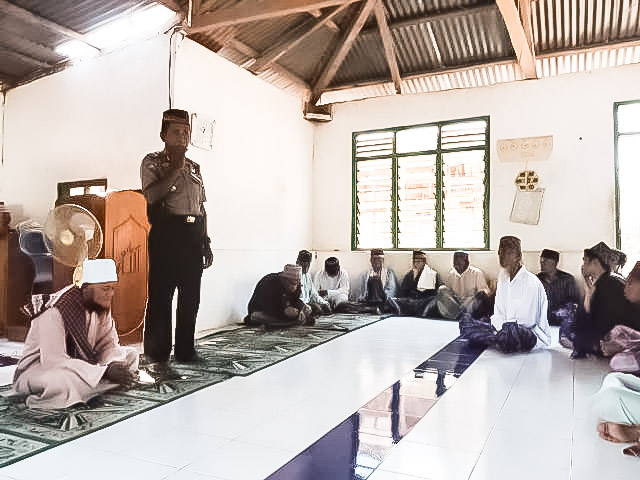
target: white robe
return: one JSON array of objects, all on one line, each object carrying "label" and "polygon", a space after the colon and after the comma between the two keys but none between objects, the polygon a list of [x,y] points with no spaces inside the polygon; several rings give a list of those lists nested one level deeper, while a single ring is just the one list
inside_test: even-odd
[{"label": "white robe", "polygon": [[520,325],[531,329],[538,339],[537,346],[548,346],[551,342],[550,330],[547,318],[547,297],[544,287],[536,275],[528,271],[523,265],[512,280],[504,268],[499,272],[497,287],[494,312],[491,318],[491,323],[499,331],[505,322],[516,322]]},{"label": "white robe", "polygon": [[604,421],[632,425],[636,425],[640,424],[640,378],[630,374],[615,372],[611,372],[604,379],[601,388],[592,398],[590,404],[591,411],[595,414],[596,417]]},{"label": "white robe", "polygon": [[463,300],[474,296],[477,292],[482,291],[489,294],[490,290],[487,284],[484,274],[480,269],[470,265],[461,275],[453,267],[449,272],[444,283],[449,288],[455,293],[458,299]]},{"label": "white robe", "polygon": [[26,405],[31,408],[52,409],[65,408],[77,403],[85,402],[101,393],[119,386],[102,379],[108,365],[112,362],[117,361],[126,363],[132,371],[138,368],[138,355],[134,348],[120,346],[115,325],[110,313],[100,315],[86,312],[89,344],[96,349],[97,364],[93,365],[83,360],[71,358],[67,353],[66,348],[64,323],[60,312],[55,308],[50,308],[32,321],[25,343],[23,355],[15,370],[25,369],[15,380],[12,395],[26,395]]},{"label": "white robe", "polygon": [[327,297],[330,303],[333,308],[342,303],[348,302],[350,289],[350,280],[347,271],[340,269],[339,274],[333,277],[329,276],[325,270],[320,271],[316,274],[315,283],[318,289],[318,290],[327,290]]}]

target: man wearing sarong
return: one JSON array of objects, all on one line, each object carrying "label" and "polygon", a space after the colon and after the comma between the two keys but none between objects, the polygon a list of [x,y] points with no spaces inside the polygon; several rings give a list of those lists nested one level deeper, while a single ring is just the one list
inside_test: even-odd
[{"label": "man wearing sarong", "polygon": [[311,308],[313,315],[317,316],[318,315],[331,313],[331,308],[329,302],[320,295],[313,282],[309,269],[313,258],[311,252],[305,250],[301,250],[298,255],[296,264],[302,268],[301,287],[301,300]]},{"label": "man wearing sarong", "polygon": [[393,271],[384,266],[384,253],[382,249],[371,249],[370,262],[371,267],[368,271],[363,273],[360,279],[360,295],[357,302],[364,306],[376,308],[385,313],[399,313],[399,309],[394,300],[397,288],[397,281]]},{"label": "man wearing sarong", "polygon": [[460,321],[460,333],[472,343],[495,348],[504,353],[527,352],[536,347],[544,347],[549,345],[551,341],[547,316],[547,297],[544,288],[536,275],[528,271],[522,263],[522,252],[520,239],[513,236],[505,236],[500,239],[498,253],[501,269],[498,279],[494,312],[491,317],[486,316],[480,319],[474,319],[468,312],[462,315]]},{"label": "man wearing sarong", "polygon": [[348,273],[345,269],[341,268],[338,258],[334,257],[330,257],[325,260],[324,269],[317,273],[315,279],[315,286],[317,287],[319,295],[328,301],[334,311],[347,314],[350,310],[343,310],[343,306],[348,304],[350,289],[350,281]]},{"label": "man wearing sarong", "polygon": [[469,312],[475,319],[492,313],[492,292],[488,286],[483,272],[478,268],[470,265],[468,253],[461,251],[456,251],[453,256],[453,266],[445,279],[444,285],[439,288],[437,294],[437,305],[440,313],[445,319],[456,320],[462,312]]},{"label": "man wearing sarong", "polygon": [[18,364],[14,376],[12,394],[26,396],[26,403],[29,408],[59,409],[86,402],[97,395],[120,386],[129,386],[135,382],[138,363],[138,354],[134,349],[120,346],[116,329],[111,313],[111,304],[117,283],[116,263],[110,259],[84,260],[80,287],[72,285],[55,294],[43,308],[32,320],[25,343],[23,355]]},{"label": "man wearing sarong", "polygon": [[571,317],[575,318],[577,308],[581,301],[580,295],[575,278],[569,273],[562,271],[557,268],[559,261],[559,252],[548,249],[543,249],[540,256],[540,273],[538,273],[538,277],[542,283],[547,293],[548,303],[548,316],[549,324],[559,326],[564,321],[573,321]]},{"label": "man wearing sarong", "polygon": [[399,307],[402,314],[417,316],[437,316],[437,312],[435,299],[437,290],[441,283],[438,273],[427,264],[427,258],[425,252],[418,250],[414,250],[412,257],[413,268],[409,272],[405,274],[398,290],[398,296],[395,300]]},{"label": "man wearing sarong", "polygon": [[572,358],[582,358],[589,354],[602,356],[600,342],[611,329],[617,325],[629,326],[633,308],[624,295],[625,281],[623,277],[616,273],[612,273],[611,267],[615,264],[619,256],[617,252],[609,248],[603,241],[593,247],[584,250],[582,270],[584,278],[584,300],[576,315],[575,325],[562,324],[560,333],[562,346],[573,348]]},{"label": "man wearing sarong", "polygon": [[300,299],[301,289],[302,268],[297,265],[287,264],[282,272],[271,273],[263,277],[257,284],[248,305],[248,314],[243,321],[249,326],[286,327],[300,325],[313,325],[314,321],[312,317],[311,308]]}]

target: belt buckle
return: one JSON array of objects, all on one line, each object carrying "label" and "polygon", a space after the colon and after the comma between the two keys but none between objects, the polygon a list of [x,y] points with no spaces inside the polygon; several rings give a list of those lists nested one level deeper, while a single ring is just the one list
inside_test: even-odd
[{"label": "belt buckle", "polygon": [[189,223],[195,223],[196,217],[195,219],[195,216],[188,215],[190,216],[186,216],[186,222]]}]

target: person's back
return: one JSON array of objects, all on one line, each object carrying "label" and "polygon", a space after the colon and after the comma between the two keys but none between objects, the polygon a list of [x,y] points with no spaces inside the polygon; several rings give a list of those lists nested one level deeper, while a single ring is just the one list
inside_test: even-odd
[{"label": "person's back", "polygon": [[609,273],[601,276],[595,283],[595,290],[591,299],[591,309],[592,325],[594,329],[601,338],[616,325],[625,325],[630,326],[633,309],[631,305],[624,295],[625,283],[623,278],[614,273]]}]

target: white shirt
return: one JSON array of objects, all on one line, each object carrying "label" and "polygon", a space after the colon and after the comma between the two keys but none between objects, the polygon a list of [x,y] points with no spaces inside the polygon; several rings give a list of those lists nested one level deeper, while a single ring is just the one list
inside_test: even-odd
[{"label": "white shirt", "polygon": [[487,294],[490,291],[483,272],[478,267],[470,266],[460,275],[454,267],[449,272],[445,280],[445,284],[448,288],[452,289],[459,299],[464,299],[474,295],[478,292],[484,290]]},{"label": "white shirt", "polygon": [[500,330],[505,322],[515,322],[524,327],[532,329],[539,341],[537,346],[548,346],[551,341],[550,330],[547,318],[547,296],[542,284],[535,274],[528,271],[523,265],[512,280],[506,270],[501,269],[498,278],[494,312],[490,322],[496,329]]},{"label": "white shirt", "polygon": [[325,270],[318,271],[315,278],[315,284],[318,290],[326,290],[329,302],[335,307],[337,305],[348,301],[350,289],[350,281],[348,273],[346,270],[340,269],[339,274],[333,277],[329,276]]},{"label": "white shirt", "polygon": [[328,302],[318,294],[317,290],[314,285],[311,276],[312,275],[308,272],[302,274],[301,285],[301,293],[300,298],[305,304],[309,304],[313,303],[327,306]]}]

